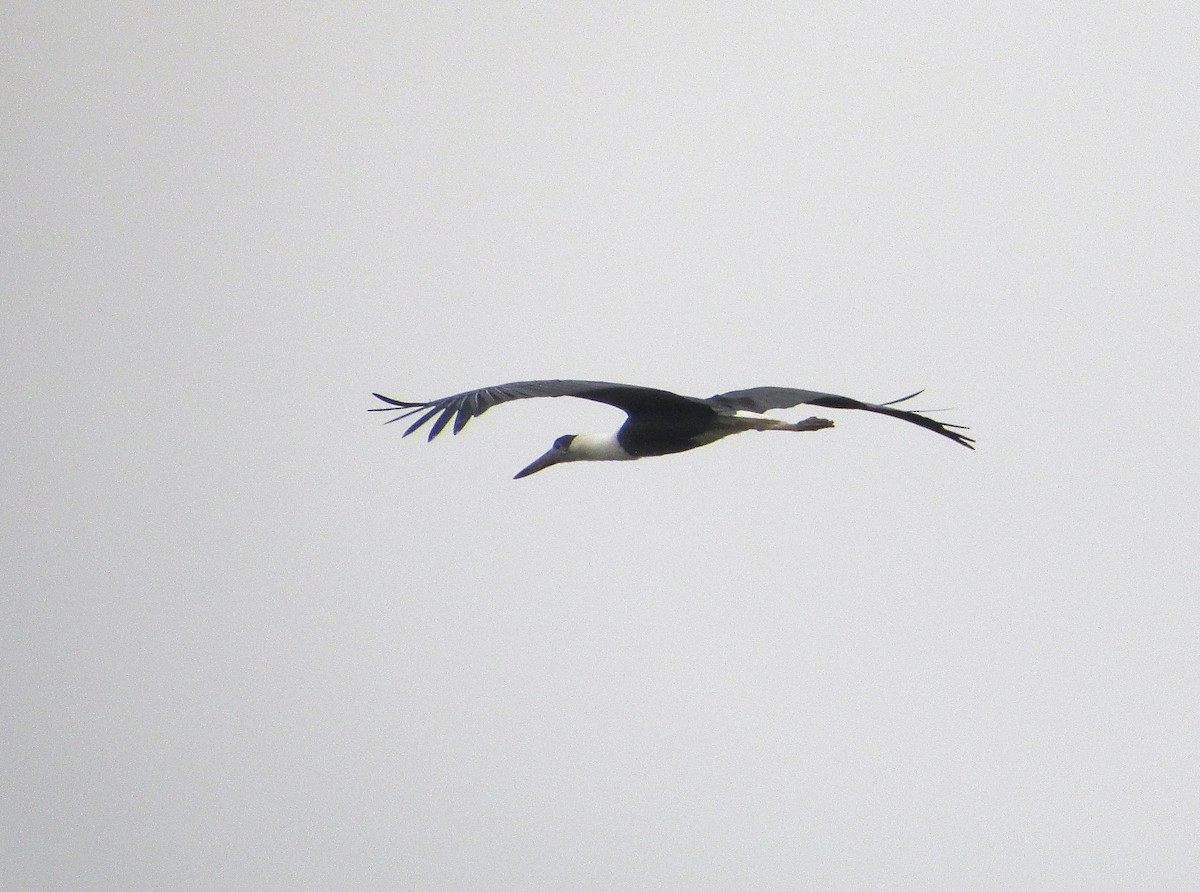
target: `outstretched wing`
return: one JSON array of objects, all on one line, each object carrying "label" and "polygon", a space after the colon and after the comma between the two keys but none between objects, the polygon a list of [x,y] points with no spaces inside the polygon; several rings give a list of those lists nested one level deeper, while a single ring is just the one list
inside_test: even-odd
[{"label": "outstretched wing", "polygon": [[919,391],[904,397],[881,404],[872,404],[833,394],[797,389],[768,386],[728,392],[710,397],[705,401],[718,410],[730,412],[739,411],[765,412],[772,409],[787,408],[803,404],[812,405],[828,408],[865,410],[904,420],[946,437],[970,449],[974,449],[972,438],[955,431],[968,429],[961,425],[943,423],[918,412],[893,408],[896,404],[911,399],[924,391]]},{"label": "outstretched wing", "polygon": [[698,411],[709,415],[713,410],[707,401],[650,388],[606,382],[571,380],[541,380],[509,383],[460,393],[432,401],[412,402],[398,400],[376,393],[372,395],[390,405],[374,408],[368,411],[390,411],[409,410],[391,419],[388,423],[425,411],[405,432],[404,436],[410,435],[438,415],[427,437],[431,442],[454,418],[453,433],[458,434],[470,419],[501,403],[520,399],[569,396],[607,404],[623,410],[632,417],[645,413],[660,415],[695,415]]}]

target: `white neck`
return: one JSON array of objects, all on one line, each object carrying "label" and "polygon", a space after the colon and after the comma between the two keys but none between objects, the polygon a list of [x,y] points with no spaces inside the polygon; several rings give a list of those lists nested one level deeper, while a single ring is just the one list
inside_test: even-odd
[{"label": "white neck", "polygon": [[636,457],[626,452],[619,444],[615,434],[581,434],[575,436],[570,445],[569,453],[574,460],[595,461],[630,460]]}]

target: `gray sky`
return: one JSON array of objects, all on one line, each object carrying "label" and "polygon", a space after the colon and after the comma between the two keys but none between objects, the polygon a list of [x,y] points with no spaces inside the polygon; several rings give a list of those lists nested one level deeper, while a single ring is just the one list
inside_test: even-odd
[{"label": "gray sky", "polygon": [[[14,4],[3,14],[4,438],[0,886],[15,889],[1192,889],[1200,872],[1200,573],[1196,572],[1200,98],[1195,4],[948,4],[662,4],[574,7],[504,4]],[[620,413],[571,399],[508,405],[431,446],[378,424],[369,391],[423,399],[508,380],[585,376],[700,394],[762,384],[817,388],[883,401],[926,386],[925,406],[973,427],[977,454],[893,420],[840,412],[830,432],[741,436],[692,453],[635,463],[562,466],[516,483],[509,478],[561,433],[615,430]]]}]

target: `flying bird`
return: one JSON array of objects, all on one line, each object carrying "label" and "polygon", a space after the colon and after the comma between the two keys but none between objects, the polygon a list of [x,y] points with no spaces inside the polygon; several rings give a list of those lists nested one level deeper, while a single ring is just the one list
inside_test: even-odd
[{"label": "flying bird", "polygon": [[923,391],[884,403],[874,404],[828,393],[771,386],[732,391],[705,398],[690,397],[659,389],[605,382],[574,380],[542,380],[511,383],[477,389],[426,402],[407,402],[376,393],[372,395],[387,404],[368,411],[401,412],[387,424],[425,411],[404,432],[407,437],[435,418],[427,439],[431,441],[453,420],[453,433],[457,435],[470,420],[498,404],[521,399],[568,396],[603,403],[623,410],[629,417],[614,434],[567,434],[556,439],[551,449],[516,474],[517,480],[561,462],[630,460],[691,450],[743,431],[815,431],[834,426],[833,421],[815,416],[792,424],[763,414],[769,410],[811,405],[824,408],[865,410],[908,421],[974,450],[973,439],[957,432],[965,426],[939,422],[918,412],[894,408]]}]

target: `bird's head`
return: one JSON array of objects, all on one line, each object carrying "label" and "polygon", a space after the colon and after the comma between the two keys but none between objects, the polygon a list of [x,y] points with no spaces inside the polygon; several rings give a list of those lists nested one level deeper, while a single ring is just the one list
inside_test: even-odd
[{"label": "bird's head", "polygon": [[568,434],[558,437],[555,441],[551,449],[515,475],[513,479],[520,479],[556,464],[576,460],[584,457],[581,453],[571,451],[572,447],[578,435]]}]

